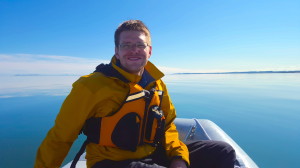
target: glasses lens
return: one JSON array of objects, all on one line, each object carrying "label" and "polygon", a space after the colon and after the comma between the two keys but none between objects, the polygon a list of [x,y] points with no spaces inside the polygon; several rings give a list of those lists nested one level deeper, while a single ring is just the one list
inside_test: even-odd
[{"label": "glasses lens", "polygon": [[137,42],[136,47],[142,49],[144,49],[148,46],[144,43],[138,43]]},{"label": "glasses lens", "polygon": [[127,44],[121,44],[118,46],[122,49],[127,50],[133,48],[134,46],[140,49],[144,49],[148,46],[147,45],[146,43],[141,43],[131,44],[127,43],[129,44],[125,43]]},{"label": "glasses lens", "polygon": [[132,46],[129,44],[121,44],[119,45],[121,49],[128,49]]}]

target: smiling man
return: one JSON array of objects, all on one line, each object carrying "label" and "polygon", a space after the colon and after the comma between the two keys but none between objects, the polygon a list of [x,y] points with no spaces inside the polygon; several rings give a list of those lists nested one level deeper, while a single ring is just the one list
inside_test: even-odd
[{"label": "smiling man", "polygon": [[146,36],[145,33],[138,31],[123,31],[119,36],[119,42],[118,40],[116,46],[115,50],[115,54],[116,58],[120,61],[120,67],[126,71],[133,74],[140,76],[142,76],[145,67],[151,55],[152,49],[151,45],[150,37]]},{"label": "smiling man", "polygon": [[100,64],[92,74],[82,77],[73,84],[73,89],[64,102],[53,126],[38,150],[35,165],[36,168],[54,167],[59,167],[67,154],[72,144],[82,130],[87,137],[87,139],[74,161],[71,167],[75,167],[76,161],[86,147],[87,168],[99,168],[186,168],[188,167],[197,168],[201,167],[208,168],[220,167],[225,168],[233,167],[235,159],[235,152],[229,145],[221,142],[209,141],[198,141],[186,145],[180,141],[174,122],[176,115],[175,109],[172,103],[165,84],[161,79],[163,75],[152,63],[148,61],[152,53],[151,38],[148,28],[140,20],[129,20],[121,24],[115,32],[115,54],[112,59],[110,64]]}]

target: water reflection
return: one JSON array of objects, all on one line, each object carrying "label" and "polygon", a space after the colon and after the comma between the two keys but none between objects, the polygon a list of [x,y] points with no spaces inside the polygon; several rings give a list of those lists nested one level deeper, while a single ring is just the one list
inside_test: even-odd
[{"label": "water reflection", "polygon": [[[189,118],[204,118],[209,119],[215,122],[220,126],[262,167],[276,167],[284,161],[285,167],[296,167],[299,154],[300,142],[300,73],[296,74],[204,74],[182,75],[166,75],[163,80],[167,83],[169,92],[176,108],[178,117]],[[65,97],[70,91],[72,87],[72,83],[77,80],[80,76],[0,76],[0,119],[0,147],[5,151],[5,155],[0,157],[5,161],[0,163],[0,167],[19,167],[21,162],[23,167],[32,167],[36,150],[42,140],[51,126]],[[71,151],[66,161],[72,160],[80,145],[75,143],[73,152]],[[21,159],[20,162],[14,162],[16,153],[18,153]],[[272,151],[282,151],[280,156]],[[277,145],[285,141],[285,145]]]},{"label": "water reflection", "polygon": [[[170,92],[184,92],[188,91],[191,92],[190,88],[194,88],[193,92],[199,93],[200,92],[232,92],[235,90],[241,92],[248,92],[252,89],[261,92],[275,93],[281,91],[282,89],[281,96],[292,97],[299,100],[299,96],[294,93],[300,85],[300,73],[290,73],[285,74],[186,74],[166,75],[163,79],[168,84]],[[0,76],[1,83],[0,88],[0,98],[10,97],[42,95],[67,95],[72,87],[72,83],[77,80],[80,76]],[[285,95],[289,93],[292,94]]]},{"label": "water reflection", "polygon": [[80,76],[0,76],[1,81],[0,92],[0,98],[13,97],[35,96],[38,95],[67,95],[72,87],[72,83],[77,80]]}]

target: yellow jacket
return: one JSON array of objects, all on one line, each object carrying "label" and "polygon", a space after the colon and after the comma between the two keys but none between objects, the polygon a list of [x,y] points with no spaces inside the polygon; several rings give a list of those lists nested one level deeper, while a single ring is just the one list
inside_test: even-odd
[{"label": "yellow jacket", "polygon": [[[55,121],[55,125],[50,130],[38,150],[34,168],[53,168],[60,167],[72,144],[77,138],[79,133],[87,119],[93,117],[104,117],[113,113],[121,106],[126,97],[129,90],[128,84],[114,77],[107,77],[98,71],[82,77],[73,83],[73,88],[71,92],[65,100]],[[164,92],[164,95],[162,101],[162,109],[165,115],[166,119],[165,135],[163,143],[164,146],[170,159],[177,157],[181,158],[189,164],[189,155],[187,147],[178,138],[178,133],[173,122],[176,116],[175,109],[170,99],[166,86],[161,79],[164,75],[150,62],[144,67],[154,80],[158,80]],[[120,160],[144,158],[154,152],[155,148],[147,144],[139,146],[134,152],[111,147],[105,147],[93,143],[89,143],[86,148],[87,167],[89,168],[99,161],[106,159],[119,161]],[[115,65],[116,61],[113,56],[112,63],[113,68],[123,75],[128,81],[136,83],[140,82],[141,77],[127,72]],[[154,82],[153,82],[144,89],[149,89],[154,86]]]}]

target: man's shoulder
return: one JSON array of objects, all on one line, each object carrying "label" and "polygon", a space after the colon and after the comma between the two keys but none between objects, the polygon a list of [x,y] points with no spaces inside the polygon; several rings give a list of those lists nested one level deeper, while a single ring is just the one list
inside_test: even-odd
[{"label": "man's shoulder", "polygon": [[105,80],[106,77],[102,74],[99,72],[93,72],[93,73],[86,75],[80,77],[76,82],[84,84],[97,82],[98,81]]},{"label": "man's shoulder", "polygon": [[73,83],[73,87],[76,87],[76,85],[81,85],[87,88],[92,91],[95,91],[105,87],[106,88],[112,84],[112,82],[114,82],[112,78],[107,77],[101,73],[99,72],[94,72],[88,75],[81,76],[77,81]]}]

